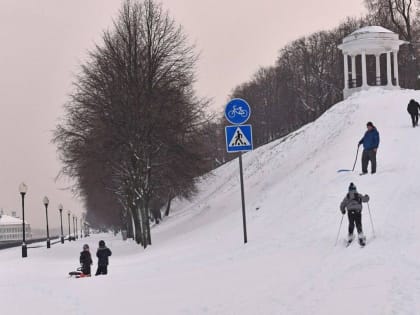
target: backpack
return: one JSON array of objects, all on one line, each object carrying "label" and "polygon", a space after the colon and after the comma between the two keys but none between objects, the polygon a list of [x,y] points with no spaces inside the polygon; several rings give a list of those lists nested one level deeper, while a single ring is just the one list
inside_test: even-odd
[{"label": "backpack", "polygon": [[353,198],[352,199],[350,198],[350,194],[348,192],[347,194],[347,199],[352,200],[356,201],[358,204],[362,204],[362,197],[359,193],[355,193]]}]

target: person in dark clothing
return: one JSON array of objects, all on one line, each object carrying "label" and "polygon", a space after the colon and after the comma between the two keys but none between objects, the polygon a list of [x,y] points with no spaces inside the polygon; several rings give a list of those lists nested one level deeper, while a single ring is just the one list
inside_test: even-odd
[{"label": "person in dark clothing", "polygon": [[106,275],[107,273],[107,269],[109,262],[109,261],[108,257],[112,255],[112,253],[110,249],[105,246],[105,242],[102,240],[100,241],[99,242],[99,247],[97,251],[96,255],[98,258],[98,267],[95,275]]},{"label": "person in dark clothing", "polygon": [[86,276],[90,276],[91,274],[91,266],[93,262],[91,256],[89,249],[89,247],[86,243],[83,247],[83,251],[80,254],[80,258],[81,270],[82,274]]},{"label": "person in dark clothing", "polygon": [[369,195],[362,195],[357,192],[357,189],[354,183],[350,183],[349,187],[348,192],[344,198],[340,205],[340,210],[344,216],[347,208],[349,222],[348,233],[348,243],[352,242],[354,238],[353,233],[355,225],[357,230],[358,234],[359,245],[365,246],[366,239],[363,233],[362,224],[362,214],[361,216],[362,208],[362,202],[369,202]]},{"label": "person in dark clothing", "polygon": [[418,122],[419,114],[420,104],[413,99],[411,99],[407,107],[407,110],[411,117],[412,121],[413,128],[417,126],[418,126]]},{"label": "person in dark clothing", "polygon": [[377,167],[376,158],[377,151],[379,144],[380,140],[379,133],[375,127],[372,122],[367,122],[367,130],[364,135],[362,139],[357,143],[359,147],[362,143],[364,148],[362,156],[362,174],[367,174],[368,170],[368,162],[371,161],[371,172],[372,174],[376,173],[376,165]]}]

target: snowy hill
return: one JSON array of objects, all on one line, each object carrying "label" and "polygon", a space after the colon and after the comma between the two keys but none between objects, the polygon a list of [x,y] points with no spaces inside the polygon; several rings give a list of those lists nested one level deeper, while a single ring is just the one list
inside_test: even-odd
[{"label": "snowy hill", "polygon": [[[417,227],[420,220],[418,177],[420,166],[420,128],[412,128],[406,106],[410,98],[420,99],[420,92],[373,90],[357,94],[334,106],[316,121],[285,137],[244,155],[244,168],[249,244],[243,244],[238,162],[234,160],[216,170],[199,184],[199,194],[191,201],[176,201],[171,216],[153,230],[153,246],[144,251],[133,243],[105,236],[113,252],[108,277],[68,280],[65,275],[76,266],[82,243],[88,241],[93,249],[102,235],[64,245],[58,244],[51,249],[30,249],[26,260],[20,259],[20,248],[0,251],[0,294],[7,302],[0,307],[8,314],[36,313],[41,314],[114,314],[129,310],[147,314],[378,314],[420,314],[420,231]],[[334,245],[341,217],[338,206],[352,180],[360,192],[371,195],[370,207],[376,235],[373,239],[368,210],[364,205],[363,224],[368,243],[362,250],[356,243],[345,249],[342,243],[347,230],[347,218],[343,223],[339,245]],[[378,174],[359,177],[360,155],[354,173],[337,173],[338,168],[352,168],[358,141],[365,131],[366,121],[373,121],[382,136],[378,154]]]}]

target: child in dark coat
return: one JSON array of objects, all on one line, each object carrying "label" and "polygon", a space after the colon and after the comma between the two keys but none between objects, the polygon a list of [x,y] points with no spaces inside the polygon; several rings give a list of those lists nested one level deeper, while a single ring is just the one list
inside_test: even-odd
[{"label": "child in dark coat", "polygon": [[81,269],[82,275],[86,276],[90,276],[91,274],[91,266],[93,262],[91,256],[89,249],[89,247],[86,243],[83,247],[83,251],[80,254],[80,259]]},{"label": "child in dark coat", "polygon": [[98,267],[95,275],[101,275],[99,274],[106,275],[107,273],[107,267],[109,263],[109,261],[108,257],[112,255],[112,253],[110,249],[105,246],[105,242],[103,240],[99,241],[99,247],[97,251],[98,263]]}]

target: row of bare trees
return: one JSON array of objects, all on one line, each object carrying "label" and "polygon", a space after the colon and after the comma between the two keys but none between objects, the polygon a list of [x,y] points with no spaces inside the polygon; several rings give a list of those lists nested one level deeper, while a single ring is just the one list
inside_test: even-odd
[{"label": "row of bare trees", "polygon": [[55,131],[55,141],[64,164],[63,173],[77,180],[76,189],[84,200],[87,210],[86,219],[93,225],[127,229],[133,233],[136,241],[145,247],[151,244],[150,217],[160,220],[160,209],[166,202],[168,213],[171,199],[177,196],[188,197],[194,190],[195,178],[208,170],[208,163],[205,159],[206,150],[201,141],[204,133],[204,111],[206,102],[196,97],[192,87],[196,57],[183,32],[162,8],[152,0],[145,0],[144,2],[126,1],[111,30],[104,32],[101,43],[90,54],[89,62],[85,63],[76,79],[70,101],[65,105],[66,115]]},{"label": "row of bare trees", "polygon": [[[281,49],[275,65],[259,69],[250,80],[234,88],[231,97],[238,97],[246,99],[252,107],[253,112],[250,121],[253,125],[254,146],[259,146],[290,133],[305,124],[314,120],[334,104],[342,99],[343,79],[343,54],[337,47],[344,37],[359,28],[370,25],[379,25],[389,29],[399,34],[401,39],[408,41],[409,45],[403,45],[399,54],[399,66],[400,85],[405,88],[419,88],[418,70],[420,63],[418,56],[420,29],[416,18],[419,16],[418,5],[420,1],[410,0],[364,0],[369,13],[365,17],[357,19],[349,18],[332,30],[319,32],[297,39]],[[369,71],[375,71],[375,60],[368,57]],[[217,159],[226,161],[233,157],[221,152]],[[222,146],[224,140],[221,134],[216,149]],[[225,123],[225,119],[219,119],[220,130]],[[382,67],[386,66],[383,60]],[[383,68],[382,74],[386,73]]]}]

